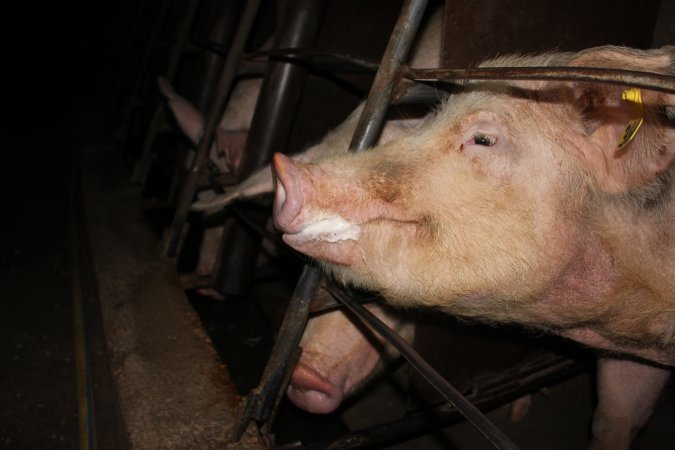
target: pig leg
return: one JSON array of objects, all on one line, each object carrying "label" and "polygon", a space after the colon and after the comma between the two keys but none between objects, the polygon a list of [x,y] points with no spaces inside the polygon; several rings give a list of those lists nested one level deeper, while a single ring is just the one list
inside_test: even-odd
[{"label": "pig leg", "polygon": [[644,426],[651,415],[655,404],[670,374],[668,370],[627,360],[603,358],[598,361],[597,377],[599,402],[594,415],[592,428],[593,438],[589,448],[593,450],[628,450],[632,440],[640,429]]}]

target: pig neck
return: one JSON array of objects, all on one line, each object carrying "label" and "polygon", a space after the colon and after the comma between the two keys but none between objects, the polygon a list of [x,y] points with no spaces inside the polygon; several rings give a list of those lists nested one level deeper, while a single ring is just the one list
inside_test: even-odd
[{"label": "pig neck", "polygon": [[[550,298],[543,302],[543,308],[555,306],[560,313],[559,333],[590,346],[631,354],[663,364],[675,365],[675,238],[672,232],[672,225],[675,214],[671,200],[672,194],[671,188],[659,204],[646,207],[625,196],[604,196],[594,203],[599,206],[590,215],[593,230],[579,264],[558,291],[552,291]],[[560,309],[559,305],[571,303],[573,307]]]},{"label": "pig neck", "polygon": [[596,220],[598,236],[610,253],[622,278],[622,285],[640,286],[641,291],[658,301],[669,311],[675,304],[675,236],[673,232],[673,224],[675,220],[675,206],[672,186],[666,185],[667,189],[657,194],[659,199],[635,199],[641,194],[614,196],[610,196],[602,204],[599,216]]}]

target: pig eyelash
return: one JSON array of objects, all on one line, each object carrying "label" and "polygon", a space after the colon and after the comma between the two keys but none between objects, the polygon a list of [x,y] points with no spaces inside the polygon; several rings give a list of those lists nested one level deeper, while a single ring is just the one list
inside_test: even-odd
[{"label": "pig eyelash", "polygon": [[495,144],[496,140],[495,138],[483,133],[477,133],[472,137],[474,144],[484,146],[491,146]]}]

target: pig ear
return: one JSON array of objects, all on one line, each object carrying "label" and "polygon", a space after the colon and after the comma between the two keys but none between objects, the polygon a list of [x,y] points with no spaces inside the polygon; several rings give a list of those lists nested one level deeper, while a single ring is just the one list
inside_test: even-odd
[{"label": "pig ear", "polygon": [[219,154],[224,156],[226,165],[232,173],[235,173],[240,166],[244,151],[248,130],[226,130],[221,127],[218,127],[216,137],[216,146]]},{"label": "pig ear", "polygon": [[[579,147],[594,173],[599,184],[605,191],[617,193],[648,184],[672,166],[675,159],[675,130],[669,118],[675,108],[675,95],[635,88],[594,83],[575,85],[573,89],[576,103],[586,137]],[[613,47],[603,47],[580,52],[568,65],[575,66],[613,68],[651,72],[663,74],[675,74],[675,47],[647,51],[643,51]]]},{"label": "pig ear", "polygon": [[204,124],[204,120],[202,114],[189,102],[174,91],[168,80],[161,77],[158,80],[159,89],[168,101],[168,105],[172,112],[180,129],[190,140],[195,145],[197,146],[203,134]]}]

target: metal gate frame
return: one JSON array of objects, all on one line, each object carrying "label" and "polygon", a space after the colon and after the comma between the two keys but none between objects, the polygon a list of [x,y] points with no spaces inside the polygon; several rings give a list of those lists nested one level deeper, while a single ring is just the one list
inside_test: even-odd
[{"label": "metal gate frame", "polygon": [[[401,100],[413,91],[424,98],[424,90],[414,83],[440,85],[458,80],[474,79],[545,80],[571,80],[620,84],[675,93],[675,77],[621,70],[561,67],[529,68],[431,69],[412,69],[404,64],[427,4],[427,0],[406,0],[376,75],[363,111],[350,144],[350,152],[360,152],[375,145],[383,125],[387,109],[392,102]],[[237,442],[253,421],[263,425],[263,435],[269,430],[281,398],[300,353],[298,345],[311,311],[318,307],[311,303],[322,277],[318,268],[309,265],[305,265],[289,305],[271,355],[259,386],[247,398],[240,412],[233,439]],[[468,401],[419,357],[409,345],[366,310],[344,288],[332,284],[329,289],[340,305],[349,309],[370,327],[396,347],[427,380],[443,395],[445,399],[483,434],[496,448],[513,449],[518,448],[497,429]],[[235,74],[235,66],[241,55],[243,44],[240,36],[247,35],[258,4],[257,0],[251,2],[231,50],[218,89],[219,95],[208,117],[204,138],[200,144],[193,166],[182,192],[175,217],[166,241],[165,254],[171,256],[177,252],[183,227],[196,189],[196,179],[207,157],[213,133]],[[342,444],[331,443],[330,448],[353,447],[357,439],[352,435],[341,440]],[[251,166],[261,165],[268,156],[263,152]],[[558,367],[562,370],[570,370],[570,364],[562,361]],[[290,48],[285,54],[291,55],[295,52]]]}]

